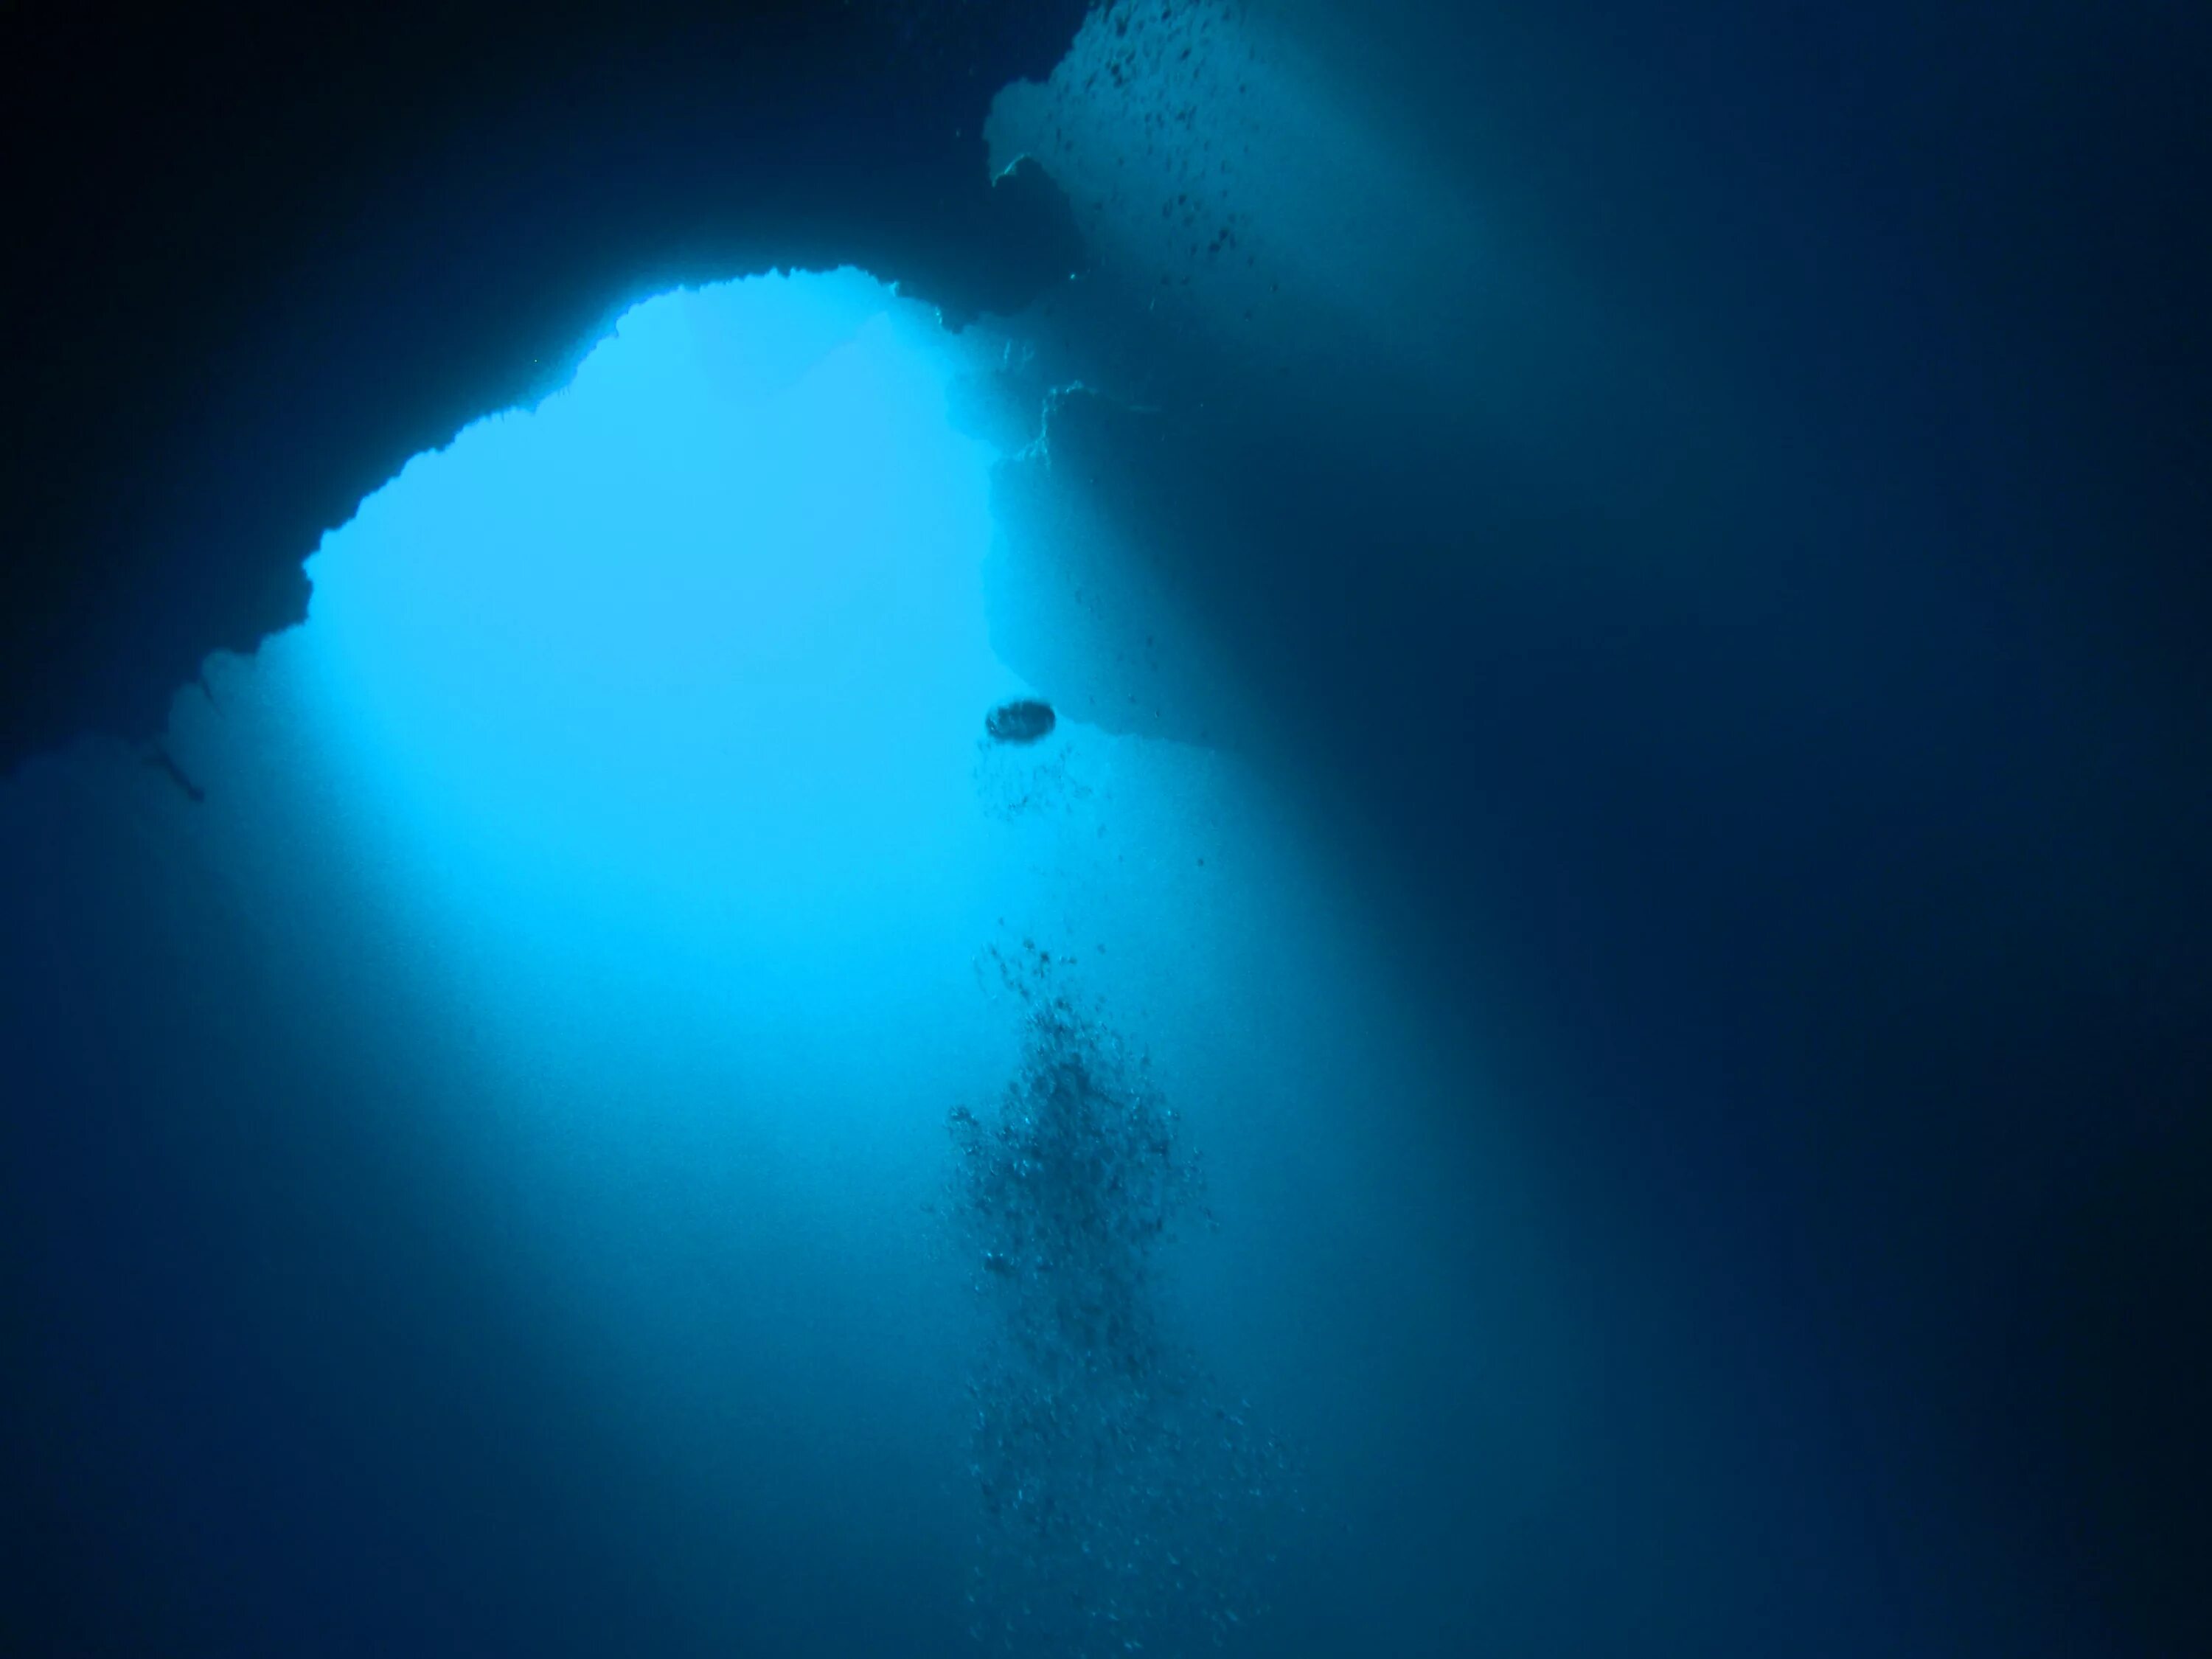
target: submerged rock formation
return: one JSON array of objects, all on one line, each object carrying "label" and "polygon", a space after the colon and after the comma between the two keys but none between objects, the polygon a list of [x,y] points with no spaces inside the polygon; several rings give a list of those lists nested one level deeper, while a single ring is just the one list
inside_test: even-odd
[{"label": "submerged rock formation", "polygon": [[1050,703],[1034,698],[1020,698],[1003,703],[992,709],[986,720],[986,732],[996,742],[1012,744],[1030,744],[1038,742],[1054,732],[1058,720]]}]

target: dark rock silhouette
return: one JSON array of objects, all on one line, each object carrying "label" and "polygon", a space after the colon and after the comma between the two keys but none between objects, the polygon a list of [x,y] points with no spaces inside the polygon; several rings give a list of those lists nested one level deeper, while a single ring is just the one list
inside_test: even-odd
[{"label": "dark rock silhouette", "polygon": [[1058,720],[1051,704],[1037,699],[1016,699],[995,707],[986,718],[986,731],[994,741],[1012,744],[1031,744],[1041,740],[1054,730]]}]

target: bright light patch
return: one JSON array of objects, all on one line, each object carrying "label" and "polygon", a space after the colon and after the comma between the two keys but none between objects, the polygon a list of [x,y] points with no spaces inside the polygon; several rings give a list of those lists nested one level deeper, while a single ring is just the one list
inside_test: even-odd
[{"label": "bright light patch", "polygon": [[944,395],[961,349],[927,316],[862,276],[768,278],[660,297],[630,311],[566,389],[537,409],[483,421],[441,453],[417,459],[316,556],[309,639],[331,731],[406,836],[481,896],[483,883],[562,896],[562,907],[730,925],[863,908],[877,919],[942,900],[978,868],[974,751],[990,702],[1022,688],[990,653],[979,571],[990,544],[988,450],[947,427]]}]

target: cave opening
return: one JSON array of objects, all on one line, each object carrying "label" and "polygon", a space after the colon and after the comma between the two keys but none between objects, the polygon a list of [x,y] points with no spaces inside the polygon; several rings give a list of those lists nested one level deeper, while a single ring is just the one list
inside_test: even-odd
[{"label": "cave opening", "polygon": [[969,788],[972,744],[988,707],[1026,688],[991,653],[980,573],[992,545],[988,471],[997,453],[948,423],[947,385],[988,345],[942,331],[928,311],[848,270],[763,277],[663,295],[632,308],[563,388],[533,408],[491,417],[407,467],[309,561],[314,597],[292,659],[334,750],[403,834],[469,847],[489,881],[595,896],[609,908],[797,905],[802,893],[933,890],[948,867],[945,827]]}]

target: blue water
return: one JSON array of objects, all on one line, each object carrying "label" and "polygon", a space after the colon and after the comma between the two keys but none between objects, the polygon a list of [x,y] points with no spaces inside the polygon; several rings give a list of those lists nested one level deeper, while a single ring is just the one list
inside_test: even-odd
[{"label": "blue water", "polygon": [[[164,750],[204,801],[118,746],[93,742],[28,770],[6,794],[11,1075],[37,1080],[41,1158],[84,1185],[28,1194],[45,1285],[113,1276],[120,1292],[48,1312],[131,1400],[118,1425],[95,1389],[41,1401],[58,1460],[89,1462],[126,1490],[151,1619],[191,1615],[286,1651],[457,1650],[527,1638],[552,1650],[853,1650],[1182,1651],[1244,1640],[1400,1501],[1382,1472],[1435,1462],[1426,1424],[1445,1399],[1492,1486],[1565,1431],[1541,1376],[1573,1362],[1535,1296],[1547,1245],[1503,1137],[1471,1167],[1491,1205],[1443,1190],[1424,1103],[1468,1085],[1391,999],[1391,969],[1285,788],[1231,752],[1060,721],[1033,745],[993,741],[986,714],[1030,686],[992,651],[992,469],[1010,458],[948,423],[948,388],[994,350],[850,273],[751,281],[647,302],[540,408],[493,417],[411,465],[316,551],[309,621],[179,694]],[[1060,1170],[977,1207],[955,1120],[1019,1133],[1038,1071],[1072,1063],[1089,1104],[1018,1158]],[[1113,1304],[1112,1334],[1035,1301],[1063,1281]],[[1015,1203],[1027,1204],[1019,1273],[980,1266]],[[1478,1241],[1514,1264],[1452,1283]],[[1451,1328],[1485,1300],[1504,1304],[1484,1337]],[[1405,1392],[1407,1351],[1447,1373]],[[1515,1366],[1474,1359],[1514,1329]]]},{"label": "blue water", "polygon": [[[1696,194],[1742,112],[1672,119],[1613,98],[1609,33],[1572,76],[1543,31],[1378,5],[1177,3],[1100,13],[1049,83],[1006,89],[988,131],[994,167],[1030,155],[1064,184],[1096,263],[1028,313],[959,331],[864,271],[767,276],[645,299],[537,406],[492,414],[411,463],[311,550],[306,623],[206,665],[149,752],[90,737],[0,783],[0,1287],[17,1357],[0,1372],[0,1446],[30,1498],[4,1512],[21,1623],[114,1655],[1840,1655],[2094,1650],[2109,1568],[2073,1549],[2071,1487],[2016,1357],[2073,1337],[2043,1287],[2095,1165],[2123,1217],[2166,1076],[2150,1061],[2186,1024],[2172,896],[2194,854],[2157,726],[2060,617],[2069,594],[1992,575],[2039,503],[2002,477],[1996,337],[1959,270],[1826,234],[1845,211],[1790,195]],[[1001,741],[991,713],[1023,698],[1055,711],[1035,742]]]}]

